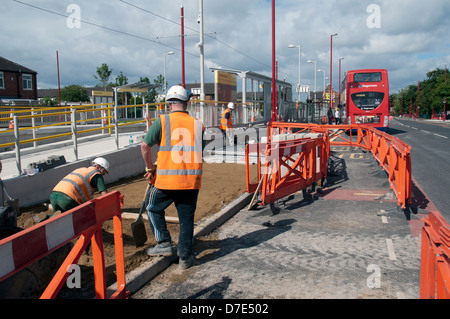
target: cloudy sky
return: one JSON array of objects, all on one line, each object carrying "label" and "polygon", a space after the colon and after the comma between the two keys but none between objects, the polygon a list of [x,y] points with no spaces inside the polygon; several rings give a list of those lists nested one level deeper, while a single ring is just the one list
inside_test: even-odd
[{"label": "cloudy sky", "polygon": [[[175,54],[166,56],[166,71],[169,86],[181,82],[181,47],[180,6],[184,5],[185,21],[186,83],[200,82],[200,52],[196,45],[199,41],[199,0],[1,0],[0,20],[2,24],[0,35],[0,56],[38,71],[38,88],[57,88],[57,74],[56,51],[59,55],[61,87],[72,84],[92,86],[98,83],[94,78],[98,66],[105,62],[113,71],[111,81],[121,72],[128,77],[130,83],[138,81],[141,76],[152,80],[164,72],[164,54],[172,50]],[[298,81],[298,48],[287,48],[291,44],[301,47],[301,84],[314,87],[314,64],[306,63],[307,59],[317,61],[317,69],[325,69],[328,78],[330,70],[330,34],[338,33],[333,39],[333,87],[338,88],[339,62],[342,57],[342,74],[347,70],[365,68],[386,68],[389,72],[391,93],[425,78],[427,71],[450,66],[450,2],[446,0],[319,0],[315,1],[295,0],[276,0],[276,56],[279,66],[279,78],[296,85]],[[208,67],[214,66],[249,71],[271,76],[272,54],[272,35],[271,30],[272,0],[203,0],[205,44],[205,82],[213,82],[213,74]],[[317,90],[323,89],[323,72],[317,72]]]}]

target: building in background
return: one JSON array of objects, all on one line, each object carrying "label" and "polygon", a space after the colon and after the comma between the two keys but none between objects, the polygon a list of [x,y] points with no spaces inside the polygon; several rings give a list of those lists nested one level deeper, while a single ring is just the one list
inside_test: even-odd
[{"label": "building in background", "polygon": [[0,100],[5,102],[12,100],[37,100],[38,96],[37,89],[37,72],[33,70],[9,60],[2,57],[0,57]]}]

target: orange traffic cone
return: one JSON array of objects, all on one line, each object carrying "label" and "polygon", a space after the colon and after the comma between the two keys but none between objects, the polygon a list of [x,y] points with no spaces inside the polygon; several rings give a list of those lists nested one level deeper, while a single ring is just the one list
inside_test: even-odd
[{"label": "orange traffic cone", "polygon": [[[10,120],[9,123],[9,127],[7,128],[11,129],[14,129],[14,120]],[[11,109],[10,117],[14,117],[13,110]]]}]

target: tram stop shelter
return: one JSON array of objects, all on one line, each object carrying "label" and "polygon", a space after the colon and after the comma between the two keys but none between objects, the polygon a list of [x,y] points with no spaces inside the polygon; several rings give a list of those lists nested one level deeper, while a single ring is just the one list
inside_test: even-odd
[{"label": "tram stop shelter", "polygon": [[120,92],[141,93],[143,96],[143,104],[145,104],[145,93],[154,88],[159,87],[159,85],[146,83],[136,83],[132,84],[129,84],[117,87],[114,88],[114,92],[115,104],[117,107],[117,93]]},{"label": "tram stop shelter", "polygon": [[[264,89],[262,92],[264,108],[264,120],[270,120],[272,113],[272,78],[267,76],[250,71],[246,71],[222,68],[223,67],[210,67],[210,70],[214,72],[221,72],[233,74],[242,79],[242,103],[244,107],[247,107],[247,102],[250,102],[254,105],[260,102],[260,88]],[[278,95],[278,114],[282,114],[289,109],[292,103],[292,85],[293,84],[276,79],[276,83]],[[246,95],[248,91],[247,86],[247,80],[250,80],[251,84],[250,89],[250,94]],[[248,118],[243,118],[244,123],[248,123]],[[243,112],[244,116],[247,116],[248,112]],[[249,96],[250,100],[247,100]]]}]

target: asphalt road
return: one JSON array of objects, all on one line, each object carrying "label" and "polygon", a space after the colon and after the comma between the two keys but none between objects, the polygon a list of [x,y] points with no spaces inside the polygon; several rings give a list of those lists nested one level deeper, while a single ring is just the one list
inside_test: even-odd
[{"label": "asphalt road", "polygon": [[389,134],[398,138],[411,146],[412,176],[446,220],[450,221],[450,151],[450,125],[438,122],[425,121],[396,118],[390,122],[390,129]]},{"label": "asphalt road", "polygon": [[[175,304],[165,310],[178,314],[184,311],[182,307],[191,305],[192,299],[199,299],[195,305],[201,305],[207,299],[238,300],[233,302],[239,304],[243,300],[291,299],[289,310],[304,309],[295,301],[299,299],[413,299],[419,298],[420,256],[420,232],[414,231],[420,223],[418,217],[407,220],[402,212],[397,211],[397,200],[390,196],[388,178],[370,153],[364,150],[337,146],[331,148],[330,167],[326,187],[310,198],[306,197],[300,191],[276,202],[279,212],[274,215],[269,206],[260,206],[251,210],[244,208],[211,233],[196,239],[194,249],[196,260],[193,267],[182,271],[175,262],[162,273],[147,283],[130,298],[135,299],[182,300],[179,305]],[[284,316],[277,313],[281,308],[270,305],[268,313],[280,319]],[[218,304],[217,315],[227,312],[226,304]]]}]

